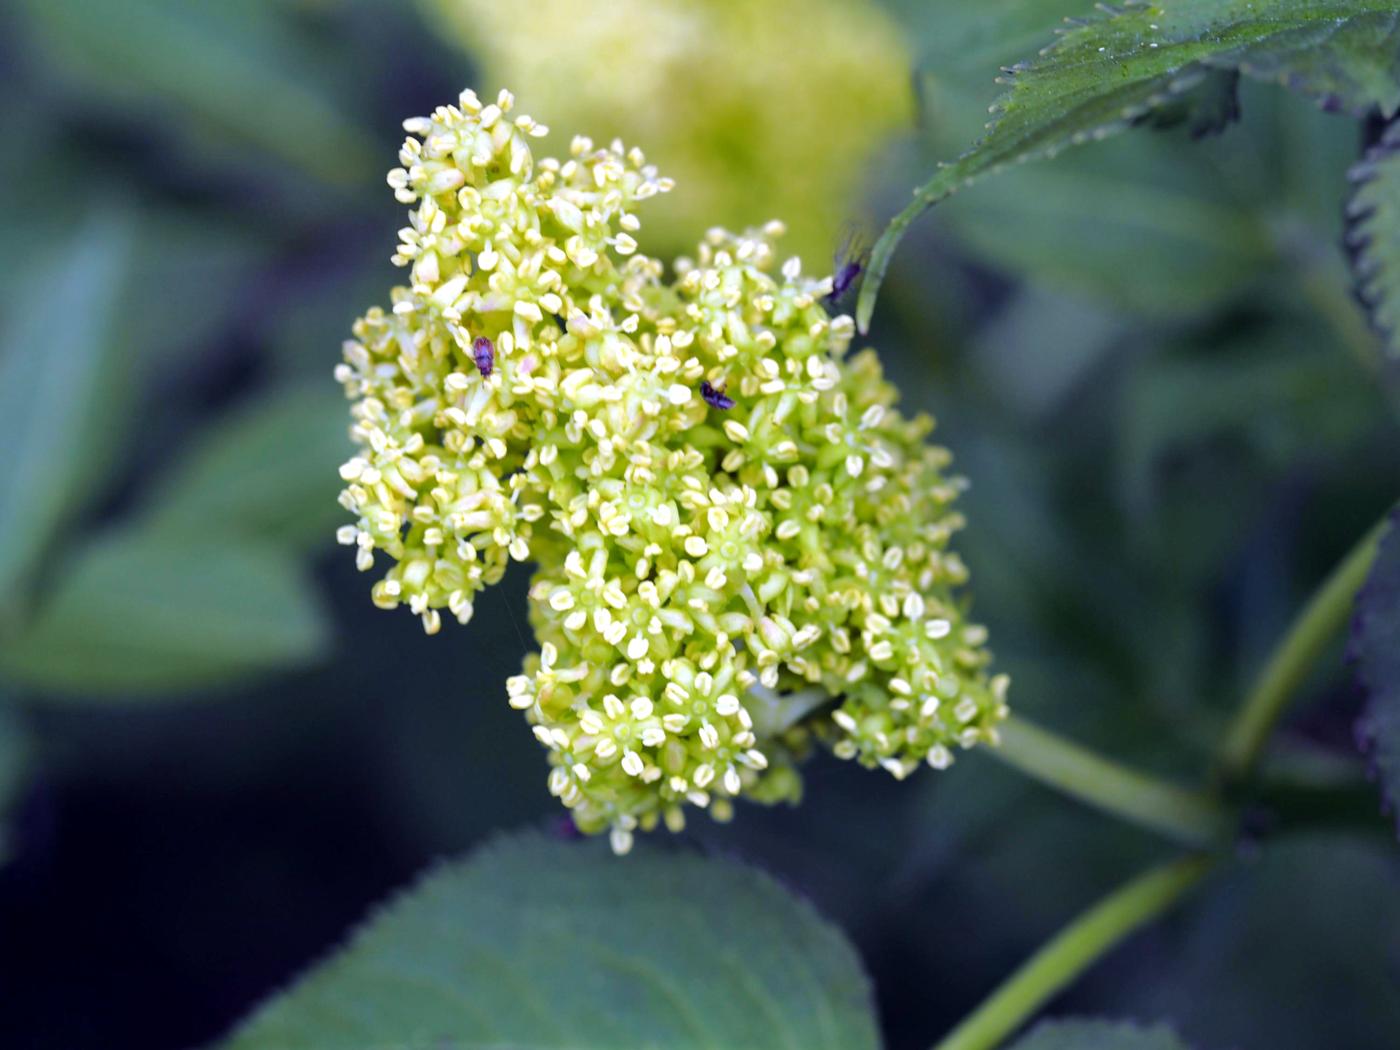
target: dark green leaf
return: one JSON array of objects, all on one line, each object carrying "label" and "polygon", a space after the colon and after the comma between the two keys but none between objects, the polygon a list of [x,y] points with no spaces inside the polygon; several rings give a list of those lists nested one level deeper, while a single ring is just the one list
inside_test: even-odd
[{"label": "dark green leaf", "polygon": [[[945,206],[942,219],[970,250],[995,266],[1067,290],[1154,315],[1196,311],[1237,294],[1275,255],[1266,221],[1278,207],[1277,195],[1254,179],[1225,178],[1212,150],[1183,149],[1180,138],[1140,135],[1098,145],[1049,165],[1026,165]],[[988,72],[1033,51],[1060,23],[1064,2],[956,0],[950,4],[922,5],[901,13],[921,45],[920,91],[928,162],[962,146],[979,131],[995,86]],[[1196,88],[1159,113],[1201,135],[1226,115],[1235,97],[1236,73],[1213,71]],[[1235,143],[1231,160],[1249,150]],[[1266,105],[1265,125],[1273,114]]]},{"label": "dark green leaf", "polygon": [[1201,85],[1211,69],[1236,70],[1255,78],[1277,80],[1319,99],[1325,107],[1363,113],[1376,108],[1389,115],[1400,105],[1400,13],[1389,0],[1339,0],[1301,4],[1288,0],[1198,0],[1166,7],[1140,2],[1070,28],[1034,62],[1012,68],[1011,90],[994,107],[995,121],[985,138],[959,159],[943,167],[916,193],[914,202],[894,218],[874,248],[858,303],[857,318],[863,330],[868,324],[880,284],[894,249],[910,224],[920,213],[974,180],[1026,160],[1049,157],[1069,147],[1113,135]]},{"label": "dark green leaf", "polygon": [[312,589],[295,560],[271,546],[217,537],[173,537],[137,532],[111,534],[72,554],[31,623],[0,652],[0,672],[19,685],[45,692],[68,694],[150,694],[221,684],[253,675],[304,664],[316,658],[326,646],[326,631]]},{"label": "dark green leaf", "polygon": [[415,1050],[528,1047],[532,1050],[723,1047],[858,1050],[878,1046],[868,985],[853,951],[837,931],[765,876],[734,864],[643,849],[638,856],[615,858],[593,844],[566,843],[526,834],[500,840],[468,861],[444,865],[382,910],[341,951],[264,1007],[225,1044],[227,1050],[344,1050],[385,1047]]},{"label": "dark green leaf", "polygon": [[[982,262],[1050,289],[1094,298],[1114,308],[1165,317],[1196,316],[1210,308],[1274,286],[1292,310],[1309,305],[1295,284],[1267,281],[1284,267],[1310,286],[1332,285],[1345,269],[1335,251],[1336,195],[1347,165],[1354,157],[1355,125],[1302,104],[1265,84],[1242,84],[1247,123],[1222,142],[1206,141],[1191,146],[1183,133],[1122,136],[1062,155],[1054,164],[1023,164],[939,206],[939,231],[948,230]],[[987,108],[964,80],[960,65],[939,53],[936,125],[928,128],[925,164],[968,141],[957,120],[959,102],[975,115]],[[1202,118],[1200,92],[1217,74],[1188,94],[1195,116],[1176,114],[1187,122]],[[1347,324],[1366,340],[1360,311]],[[988,20],[1003,9],[996,4],[985,11]],[[1334,309],[1344,313],[1350,306],[1338,298]],[[909,297],[912,288],[901,285],[900,296]]]},{"label": "dark green leaf", "polygon": [[1384,340],[1386,352],[1393,363],[1400,367],[1400,121],[1393,121],[1385,130],[1379,140],[1349,172],[1354,188],[1346,209],[1347,221],[1346,237],[1357,295],[1367,308],[1373,325]]},{"label": "dark green leaf", "polygon": [[1378,552],[1366,582],[1357,597],[1349,648],[1367,703],[1358,725],[1358,740],[1369,755],[1380,785],[1385,808],[1393,814],[1400,814],[1400,508],[1391,515],[1390,525],[1380,540]]},{"label": "dark green leaf", "polygon": [[177,464],[158,492],[153,495],[147,522],[150,528],[191,536],[240,535],[279,540],[298,546],[331,545],[334,526],[346,518],[335,498],[342,484],[336,469],[353,451],[348,436],[349,415],[344,397],[332,382],[327,381],[279,391],[201,433],[198,444]]},{"label": "dark green leaf", "polygon": [[1208,40],[1205,61],[1216,68],[1235,69],[1256,80],[1277,82],[1314,99],[1324,109],[1363,117],[1376,109],[1388,117],[1400,110],[1400,11],[1393,3],[1374,0],[1269,0],[1231,0],[1230,26],[1216,19],[1199,27],[1203,33],[1226,32],[1236,47],[1216,54]]},{"label": "dark green leaf", "polygon": [[131,231],[128,222],[106,214],[91,221],[63,249],[54,263],[40,269],[0,338],[0,446],[6,453],[0,484],[0,617],[17,603],[36,560],[68,512],[83,496],[83,482],[91,480],[91,460],[101,454],[94,428],[112,369],[111,352],[117,341],[114,318],[130,253]]},{"label": "dark green leaf", "polygon": [[274,5],[250,2],[223,4],[186,3],[181,0],[30,0],[26,8],[47,49],[84,83],[98,85],[104,98],[111,94],[169,106],[196,133],[222,135],[253,146],[325,181],[340,183],[361,179],[373,166],[374,149],[363,132],[327,94],[324,85],[308,74],[309,57],[296,47],[289,26]]},{"label": "dark green leaf", "polygon": [[1188,1050],[1187,1046],[1165,1025],[1142,1026],[1126,1022],[1091,1019],[1072,1019],[1042,1022],[1026,1036],[1014,1043],[1010,1050]]}]

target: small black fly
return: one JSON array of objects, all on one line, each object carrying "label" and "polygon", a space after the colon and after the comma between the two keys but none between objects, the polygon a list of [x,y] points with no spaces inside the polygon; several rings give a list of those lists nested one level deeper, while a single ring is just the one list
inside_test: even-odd
[{"label": "small black fly", "polygon": [[823,300],[832,311],[838,309],[842,300],[855,284],[864,270],[870,251],[866,236],[855,227],[848,227],[833,260],[832,290]]},{"label": "small black fly", "polygon": [[701,394],[704,400],[712,407],[719,410],[727,410],[734,407],[735,401],[726,395],[723,387],[717,388],[707,380],[702,380],[700,387]]},{"label": "small black fly", "polygon": [[484,336],[479,336],[474,339],[472,346],[472,353],[475,364],[483,379],[487,379],[492,375],[494,368],[494,347],[492,341]]}]

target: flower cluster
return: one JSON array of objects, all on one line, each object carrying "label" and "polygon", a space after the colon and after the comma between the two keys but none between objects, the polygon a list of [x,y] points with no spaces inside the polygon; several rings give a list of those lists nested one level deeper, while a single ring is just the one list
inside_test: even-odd
[{"label": "flower cluster", "polygon": [[635,828],[681,827],[686,803],[725,818],[734,797],[794,801],[801,787],[794,765],[814,744],[902,777],[922,763],[945,768],[956,750],[994,739],[1004,708],[1005,678],[988,678],[984,628],[968,623],[957,592],[968,572],[948,542],[961,523],[947,450],[924,443],[932,421],[901,416],[873,351],[846,356],[854,324],[824,309],[831,278],[804,276],[796,258],[777,264],[778,223],[739,236],[715,228],[667,282],[660,263],[637,252],[637,204],[672,187],[637,151],[575,138],[569,160],[535,159],[529,143],[545,129],[513,111],[508,92],[489,105],[467,91],[457,104],[415,121],[389,181],[400,201],[414,206],[395,258],[412,280],[357,322],[337,374],[353,404],[353,434],[362,451],[342,468],[344,505],[358,520],[339,534],[367,571],[381,550],[392,562],[372,591],[378,606],[407,605],[434,634],[444,611],[467,623],[478,591],[501,578],[510,560],[535,562],[529,613],[541,649],[509,683],[509,702],[528,718],[552,765],[548,783],[584,832],[611,830],[614,847],[625,851]]},{"label": "flower cluster", "polygon": [[697,233],[714,223],[737,229],[774,215],[790,217],[787,250],[806,259],[828,258],[866,174],[889,139],[906,131],[915,116],[908,40],[880,0],[688,0],[664,3],[642,0],[422,0],[446,36],[466,45],[488,82],[510,84],[561,127],[645,145],[649,157],[685,188],[647,208],[647,246],[665,258],[692,250]]}]

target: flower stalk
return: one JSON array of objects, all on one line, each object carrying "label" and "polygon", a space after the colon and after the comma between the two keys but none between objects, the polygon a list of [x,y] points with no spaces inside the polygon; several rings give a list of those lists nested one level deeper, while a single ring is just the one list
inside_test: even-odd
[{"label": "flower stalk", "polygon": [[1207,856],[1189,856],[1140,875],[1080,915],[1022,965],[986,1001],[936,1046],[934,1050],[990,1050],[1023,1024],[1046,1001],[1081,975],[1092,963],[1146,923],[1164,913],[1205,878],[1215,862]]},{"label": "flower stalk", "polygon": [[1316,591],[1273,650],[1228,729],[1216,773],[1217,782],[1233,787],[1247,778],[1287,704],[1306,679],[1319,657],[1348,621],[1356,593],[1364,583],[1386,523],[1384,519],[1364,535]]},{"label": "flower stalk", "polygon": [[1098,809],[1163,835],[1182,845],[1201,848],[1226,841],[1234,824],[1228,812],[1206,793],[1185,789],[1097,754],[1041,728],[1018,714],[1008,719],[999,729],[1000,745],[988,751],[1006,764],[1042,783]]},{"label": "flower stalk", "polygon": [[[1350,615],[1356,593],[1365,582],[1386,525],[1384,518],[1355,545],[1317,590],[1275,648],[1232,723],[1221,752],[1212,789],[1199,793],[1178,788],[1099,756],[1016,717],[1000,727],[1001,745],[992,752],[1027,774],[1093,806],[1197,847],[1223,843],[1233,822],[1216,798],[1221,788],[1236,786],[1249,777],[1287,704]],[[1136,929],[1166,911],[1205,877],[1219,856],[1190,854],[1136,878],[1084,913],[1038,951],[937,1046],[934,1050],[991,1050],[1055,994]],[[1307,804],[1326,809],[1333,799],[1318,797]]]}]

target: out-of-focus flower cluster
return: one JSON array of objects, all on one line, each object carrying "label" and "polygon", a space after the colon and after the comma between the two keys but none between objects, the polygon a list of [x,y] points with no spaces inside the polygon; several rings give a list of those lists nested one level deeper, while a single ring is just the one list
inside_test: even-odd
[{"label": "out-of-focus flower cluster", "polygon": [[810,260],[829,258],[877,153],[892,134],[912,124],[914,105],[910,53],[891,15],[875,0],[517,0],[423,0],[445,32],[469,48],[488,83],[511,85],[559,127],[645,145],[649,157],[686,189],[647,210],[648,246],[662,258],[692,250],[697,233],[716,223],[737,229],[776,216],[789,217],[788,250]]},{"label": "out-of-focus flower cluster", "polygon": [[529,143],[545,129],[513,111],[509,93],[488,105],[467,91],[456,104],[414,121],[389,184],[412,211],[394,259],[412,279],[357,322],[337,374],[353,404],[353,434],[362,451],[342,467],[343,503],[358,519],[339,534],[367,571],[382,551],[391,564],[372,592],[380,607],[408,606],[434,634],[444,613],[467,623],[479,590],[501,578],[510,560],[536,562],[529,607],[540,650],[509,683],[509,703],[524,712],[553,764],[548,783],[583,831],[611,830],[614,847],[625,851],[635,828],[681,827],[686,803],[727,817],[733,797],[795,801],[801,788],[794,764],[815,744],[903,778],[921,762],[942,769],[959,749],[992,739],[1005,710],[1005,678],[988,678],[984,628],[967,622],[957,592],[968,572],[948,542],[961,523],[947,450],[924,443],[932,421],[902,416],[872,350],[846,357],[854,324],[824,309],[831,278],[804,275],[796,258],[777,264],[778,223],[741,235],[711,229],[693,258],[677,260],[669,282],[660,263],[638,252],[636,205],[672,187],[637,151],[575,138],[569,160],[535,159]]}]

